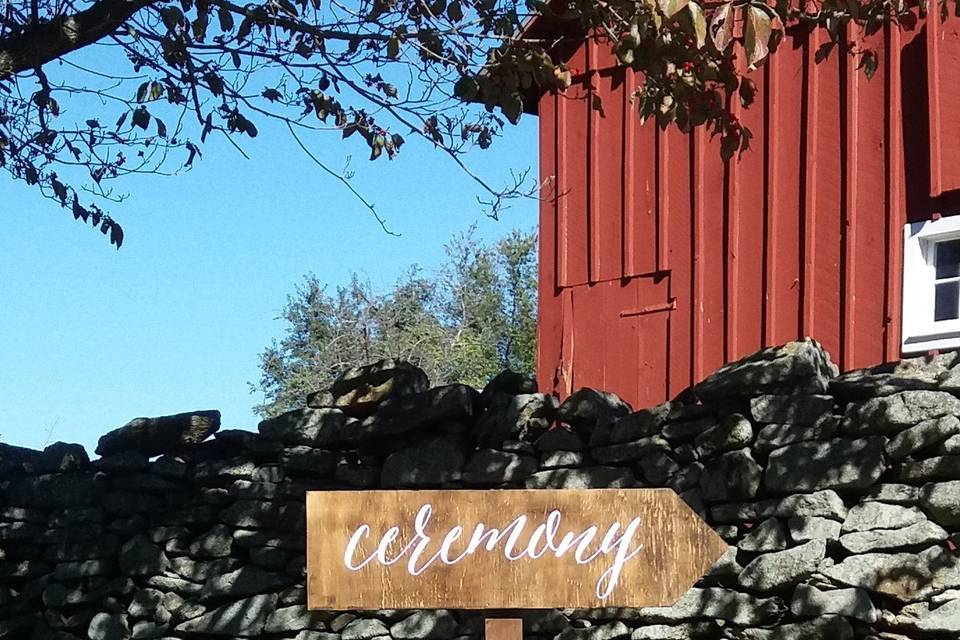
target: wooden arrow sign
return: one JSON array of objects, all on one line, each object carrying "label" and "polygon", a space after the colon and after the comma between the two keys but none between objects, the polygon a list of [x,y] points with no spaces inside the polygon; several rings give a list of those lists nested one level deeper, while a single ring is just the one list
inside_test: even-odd
[{"label": "wooden arrow sign", "polygon": [[329,610],[442,608],[481,609],[632,607],[672,605],[724,554],[728,546],[670,489],[600,489],[596,490],[465,490],[308,492],[307,497],[308,608]]}]

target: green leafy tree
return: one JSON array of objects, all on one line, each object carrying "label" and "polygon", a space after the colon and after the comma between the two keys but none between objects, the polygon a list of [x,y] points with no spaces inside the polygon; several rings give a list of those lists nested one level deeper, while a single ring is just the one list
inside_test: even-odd
[{"label": "green leafy tree", "polygon": [[536,234],[514,231],[493,247],[477,243],[473,229],[447,243],[447,258],[436,274],[429,275],[412,266],[389,292],[376,293],[368,282],[355,277],[331,293],[315,275],[307,275],[288,298],[281,317],[286,323],[285,334],[260,354],[261,378],[253,390],[263,394],[265,400],[255,410],[266,417],[303,405],[307,393],[328,387],[342,370],[388,357],[407,360],[423,368],[433,384],[460,382],[480,386],[505,368],[532,374],[535,364],[537,272]]},{"label": "green leafy tree", "polygon": [[[0,170],[35,189],[106,235],[119,248],[123,241],[122,227],[108,211],[121,198],[112,184],[127,176],[152,172],[171,173],[195,163],[208,136],[223,135],[240,151],[246,138],[257,136],[265,122],[274,121],[291,134],[310,157],[309,144],[335,136],[368,152],[371,160],[396,157],[408,136],[421,137],[465,167],[464,156],[473,149],[490,147],[507,122],[516,123],[540,91],[568,87],[578,71],[563,65],[561,52],[591,37],[613,51],[622,65],[638,72],[639,86],[634,97],[639,116],[688,129],[702,125],[721,138],[726,157],[748,146],[750,135],[730,110],[735,101],[749,106],[755,90],[749,74],[774,53],[787,28],[803,25],[824,29],[828,36],[816,57],[819,62],[835,49],[857,57],[868,76],[877,68],[877,54],[856,44],[859,33],[873,34],[889,23],[912,28],[929,3],[882,0],[791,2],[783,0],[606,0],[350,0],[346,3],[311,0],[8,0],[0,10]],[[507,198],[531,194],[523,174],[500,189],[478,179],[494,214]],[[524,29],[536,17],[554,25],[546,29]],[[942,0],[938,10],[947,15],[949,2]]]}]

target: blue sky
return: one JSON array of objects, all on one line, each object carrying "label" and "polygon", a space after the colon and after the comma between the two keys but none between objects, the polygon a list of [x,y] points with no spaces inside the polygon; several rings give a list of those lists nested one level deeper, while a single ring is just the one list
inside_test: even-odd
[{"label": "blue sky", "polygon": [[[260,399],[247,384],[258,379],[257,355],[284,327],[276,318],[293,286],[309,271],[335,287],[357,271],[379,288],[387,288],[407,265],[417,262],[429,270],[441,261],[446,240],[477,222],[479,237],[492,241],[516,227],[531,229],[536,223],[536,202],[529,200],[517,203],[494,222],[477,202],[478,188],[457,166],[421,141],[409,140],[397,160],[368,162],[361,144],[342,144],[336,134],[315,138],[312,150],[329,166],[341,169],[352,152],[353,184],[373,203],[400,237],[388,236],[347,189],[310,162],[288,136],[260,124],[261,136],[244,146],[252,160],[246,160],[224,143],[210,139],[194,169],[176,177],[140,176],[121,185],[129,200],[113,210],[127,233],[123,248],[117,252],[105,239],[23,185],[0,177],[3,230],[0,242],[0,442],[39,448],[54,441],[81,442],[91,453],[99,436],[133,418],[215,407],[223,413],[223,428],[254,428],[257,421],[250,408]],[[536,118],[527,116],[491,149],[472,156],[474,169],[498,185],[509,181],[509,168],[537,170]]]}]

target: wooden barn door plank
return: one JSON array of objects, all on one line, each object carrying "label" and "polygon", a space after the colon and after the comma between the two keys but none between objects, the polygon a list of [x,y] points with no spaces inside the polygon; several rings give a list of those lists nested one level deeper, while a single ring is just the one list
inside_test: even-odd
[{"label": "wooden barn door plank", "polygon": [[558,381],[557,372],[561,360],[562,330],[562,311],[557,271],[558,264],[557,237],[556,157],[558,150],[557,139],[557,95],[547,93],[539,102],[540,132],[540,172],[541,194],[539,224],[539,270],[538,293],[537,348],[537,374],[539,383],[544,390],[555,389]]}]

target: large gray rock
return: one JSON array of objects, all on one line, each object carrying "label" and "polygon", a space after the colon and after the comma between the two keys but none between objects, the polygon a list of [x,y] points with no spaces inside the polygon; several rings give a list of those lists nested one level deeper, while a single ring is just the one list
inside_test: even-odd
[{"label": "large gray rock", "polygon": [[569,429],[558,426],[547,431],[538,437],[533,443],[536,449],[543,452],[566,451],[571,451],[578,452],[583,450],[585,444],[581,435]]},{"label": "large gray rock", "polygon": [[537,462],[534,458],[492,449],[481,449],[473,453],[463,473],[463,481],[471,484],[492,485],[507,484],[521,482],[537,470]]},{"label": "large gray rock", "polygon": [[[677,442],[694,438],[699,434],[709,429],[717,423],[717,419],[711,415],[702,415],[686,419],[673,420],[664,426],[661,433],[666,438],[672,442]],[[691,454],[694,452],[691,446]]]},{"label": "large gray rock", "polygon": [[165,594],[157,589],[146,588],[136,592],[127,610],[128,615],[132,618],[137,619],[152,617],[158,607],[163,602]]},{"label": "large gray rock", "polygon": [[112,596],[123,596],[131,593],[134,589],[134,584],[130,578],[116,578],[104,583],[98,581],[99,586],[87,585],[80,583],[68,584],[56,582],[51,582],[42,590],[42,601],[45,606],[51,608],[60,608],[70,605],[78,605],[97,602]]},{"label": "large gray rock", "polygon": [[328,632],[311,630],[303,630],[298,633],[293,640],[340,640],[340,634]]},{"label": "large gray rock", "polygon": [[[17,521],[44,524],[48,524],[48,516],[46,510],[11,506],[0,507],[0,521]],[[55,524],[52,526],[59,526]]]},{"label": "large gray rock", "polygon": [[851,508],[843,525],[843,533],[884,529],[895,529],[909,526],[926,520],[925,516],[921,510],[915,507],[908,507],[878,502],[865,502]]},{"label": "large gray rock", "polygon": [[341,632],[341,640],[371,640],[374,638],[389,636],[389,630],[380,620],[373,618],[357,618],[346,625]]},{"label": "large gray rock", "polygon": [[418,611],[390,626],[390,634],[394,640],[440,640],[456,637],[457,621],[448,610],[438,609],[440,610]]},{"label": "large gray rock", "polygon": [[953,455],[960,454],[960,434],[948,438],[936,448],[936,452],[941,455]]},{"label": "large gray rock", "polygon": [[946,416],[921,422],[900,432],[887,443],[886,452],[888,457],[893,460],[900,460],[917,452],[934,446],[954,435],[960,433],[960,419],[953,415]]},{"label": "large gray rock", "polygon": [[[62,581],[101,576],[113,575],[116,570],[116,562],[111,558],[103,558],[83,561],[67,562],[57,564],[54,570],[55,578]],[[42,569],[45,564],[34,561],[22,561],[19,565],[24,574],[20,576],[15,574],[4,576],[3,567],[5,563],[0,562],[0,578],[6,577],[21,577],[38,573],[43,573],[47,571],[37,571],[33,569],[33,564],[40,564]]]},{"label": "large gray rock", "polygon": [[102,493],[102,482],[91,473],[71,473],[69,474],[52,474],[28,477],[18,477],[11,479],[5,490],[6,504],[24,507],[42,507],[48,509],[62,509],[85,506],[96,502]]},{"label": "large gray rock", "polygon": [[671,469],[666,482],[657,484],[666,484],[675,491],[682,492],[697,487],[703,470],[703,465],[698,462],[694,462],[682,467],[675,469]]},{"label": "large gray rock", "polygon": [[609,437],[611,443],[629,442],[659,433],[666,424],[670,418],[673,407],[673,403],[667,402],[648,409],[643,409],[619,418],[612,426]]},{"label": "large gray rock", "polygon": [[112,614],[106,613],[97,613],[91,620],[87,632],[87,637],[91,640],[126,640],[131,637],[130,629],[125,615],[116,613]]},{"label": "large gray rock", "polygon": [[169,567],[170,563],[164,551],[157,545],[151,542],[146,535],[138,535],[124,543],[119,553],[119,563],[121,571],[127,575],[154,575],[162,573]]},{"label": "large gray rock", "polygon": [[158,458],[150,464],[150,472],[166,478],[179,479],[185,478],[188,470],[188,466],[182,458],[169,455],[165,455]]},{"label": "large gray rock", "polygon": [[221,558],[230,556],[233,540],[233,534],[231,528],[218,524],[198,537],[190,544],[189,551],[191,557],[203,559],[216,558]]},{"label": "large gray rock", "polygon": [[765,478],[765,488],[774,493],[790,493],[815,491],[820,489],[859,490],[868,488],[877,481],[886,468],[883,455],[884,439],[879,437],[870,437],[856,440],[836,439],[825,442],[807,442],[785,446],[772,452],[769,457]]},{"label": "large gray rock", "polygon": [[[31,629],[39,624],[40,619],[38,615],[34,613],[19,615],[12,615],[0,621],[0,637],[7,638],[27,638],[31,637]],[[77,640],[76,636],[72,636],[69,640]]]},{"label": "large gray rock", "polygon": [[356,614],[348,612],[336,614],[330,621],[329,624],[330,629],[336,633],[342,633],[346,626],[358,618]]},{"label": "large gray rock", "polygon": [[931,609],[929,604],[923,603],[918,606],[911,617],[899,616],[897,620],[897,627],[907,630],[919,632],[923,634],[949,634],[953,637],[960,633],[960,599],[955,599],[947,602],[938,607]]},{"label": "large gray rock", "polygon": [[184,579],[199,583],[204,583],[210,579],[230,573],[239,567],[242,562],[237,558],[222,558],[210,561],[196,561],[182,556],[172,558],[170,571]]},{"label": "large gray rock", "polygon": [[201,602],[206,603],[221,599],[241,597],[278,590],[289,585],[295,581],[291,577],[277,573],[269,572],[252,565],[245,565],[234,571],[228,573],[210,576],[204,585],[199,598]]},{"label": "large gray rock", "polygon": [[767,456],[771,451],[790,444],[809,441],[821,441],[833,438],[837,430],[838,421],[834,417],[830,416],[811,425],[801,424],[768,424],[759,430],[754,447],[754,452],[761,457]]},{"label": "large gray rock", "polygon": [[635,460],[657,453],[669,451],[669,445],[665,439],[657,435],[630,442],[608,445],[595,448],[592,452],[594,459],[600,464],[613,464]]},{"label": "large gray rock", "polygon": [[[332,397],[334,406],[347,408],[351,413],[372,411],[375,406],[383,401],[424,392],[429,389],[429,380],[423,370],[407,362],[394,359],[385,359],[368,365],[347,369],[334,381],[329,390]],[[312,393],[314,404],[317,398]],[[313,406],[310,402],[308,397],[308,406]]]},{"label": "large gray rock", "polygon": [[743,522],[759,521],[777,515],[776,510],[779,502],[775,500],[762,500],[757,502],[743,503],[729,503],[712,506],[709,511],[711,522],[715,524],[739,524]]},{"label": "large gray rock", "polygon": [[0,542],[13,542],[31,539],[34,539],[43,534],[44,530],[41,526],[25,522],[0,522]]},{"label": "large gray rock", "polygon": [[960,481],[949,481],[951,482],[933,483],[922,486],[920,494],[920,500],[923,507],[933,520],[945,527],[955,527],[960,526]]},{"label": "large gray rock", "polygon": [[894,554],[872,553],[850,556],[833,566],[821,568],[822,574],[838,583],[869,590],[906,602],[922,600],[932,594],[960,586],[960,560],[947,550],[938,547],[934,547],[918,553],[900,553]]},{"label": "large gray rock", "polygon": [[[680,471],[680,466],[664,451],[656,451],[637,460],[635,467],[649,484],[653,486],[666,486]],[[702,474],[702,467],[697,469],[695,477],[688,478],[686,490],[697,485]],[[683,481],[682,477],[677,480]]]},{"label": "large gray rock", "polygon": [[97,535],[94,539],[75,541],[67,540],[48,547],[44,550],[44,557],[49,560],[58,562],[75,561],[112,557],[118,552],[119,542],[116,536],[109,534]]},{"label": "large gray rock", "polygon": [[730,396],[756,395],[758,391],[772,394],[798,392],[821,394],[827,391],[829,380],[837,374],[837,367],[831,363],[829,356],[815,340],[807,338],[803,340],[789,343],[776,347],[767,348],[738,361],[725,365],[693,388],[695,395],[705,401]]},{"label": "large gray rock", "polygon": [[696,435],[694,441],[696,456],[702,459],[724,452],[742,448],[750,444],[753,439],[753,429],[749,421],[740,414],[729,414],[720,423]]},{"label": "large gray rock", "polygon": [[552,636],[569,627],[570,623],[566,616],[556,609],[545,609],[543,610],[523,610],[518,613],[523,621],[523,628],[525,632],[535,634],[542,634]]},{"label": "large gray rock", "polygon": [[267,619],[274,610],[277,600],[277,594],[260,594],[249,598],[238,600],[222,606],[197,617],[178,624],[174,629],[180,633],[252,637],[256,637],[262,634]]},{"label": "large gray rock", "polygon": [[770,518],[762,522],[741,540],[737,545],[739,549],[750,552],[766,552],[783,550],[789,546],[786,530],[781,522],[775,518]]},{"label": "large gray rock", "polygon": [[787,518],[792,517],[819,517],[842,521],[847,517],[848,510],[843,501],[835,491],[829,490],[821,490],[813,493],[788,496],[776,503],[771,515]]},{"label": "large gray rock", "polygon": [[155,588],[164,591],[174,593],[186,599],[194,597],[199,594],[202,589],[202,585],[175,576],[167,575],[158,575],[147,578],[144,584],[149,587]]},{"label": "large gray rock", "polygon": [[642,608],[639,613],[641,619],[645,622],[663,624],[672,624],[700,619],[717,619],[740,625],[769,625],[779,620],[786,607],[780,598],[759,598],[733,590],[720,588],[694,588],[689,590],[673,606]]},{"label": "large gray rock", "polygon": [[34,473],[58,473],[83,470],[90,464],[89,458],[83,446],[75,443],[56,442],[44,448],[41,454],[34,459],[31,465]]},{"label": "large gray rock", "polygon": [[259,423],[258,430],[263,438],[291,445],[321,446],[339,441],[343,435],[347,422],[347,415],[338,409],[324,408],[305,408],[287,412]]},{"label": "large gray rock", "polygon": [[728,452],[706,463],[700,478],[700,488],[704,499],[710,501],[748,500],[756,496],[760,486],[763,471],[759,464],[754,460],[747,449]]},{"label": "large gray rock", "polygon": [[162,512],[164,505],[163,499],[159,496],[142,492],[115,490],[105,494],[102,499],[102,505],[107,512],[120,517],[131,516],[138,514],[148,514]]},{"label": "large gray rock", "polygon": [[873,367],[848,372],[831,381],[831,392],[845,399],[860,399],[877,396],[885,396],[906,390],[916,390],[942,388],[948,391],[954,383],[950,378],[951,368],[956,360],[956,351],[941,354],[904,359],[898,362],[881,364]]},{"label": "large gray rock", "polygon": [[948,455],[901,463],[895,470],[895,474],[898,479],[905,482],[920,483],[938,480],[960,480],[960,455]]},{"label": "large gray rock", "polygon": [[798,425],[812,425],[816,423],[832,411],[834,403],[833,396],[802,394],[789,396],[781,395],[766,395],[750,398],[750,413],[755,421],[766,424],[775,423],[786,423]]},{"label": "large gray rock", "polygon": [[914,486],[898,483],[883,483],[874,486],[863,498],[862,500],[882,502],[907,506],[916,505],[920,500],[920,489]]},{"label": "large gray rock", "polygon": [[616,640],[620,638],[625,638],[630,636],[630,629],[622,622],[616,621],[601,625],[584,628],[568,627],[555,636],[555,640]]},{"label": "large gray rock", "polygon": [[282,450],[279,459],[280,464],[287,470],[315,475],[329,475],[335,470],[337,463],[337,457],[334,452],[307,446],[301,445],[299,446],[287,447]]},{"label": "large gray rock", "polygon": [[295,532],[302,532],[305,526],[305,507],[303,503],[248,500],[239,500],[229,507],[220,512],[220,517],[223,522],[234,527],[248,529],[270,529]]},{"label": "large gray rock", "polygon": [[24,467],[24,463],[31,463],[39,457],[42,452],[29,448],[16,446],[0,442],[0,477],[9,477],[20,474],[25,472],[29,467]]},{"label": "large gray rock", "polygon": [[815,539],[830,541],[839,539],[842,525],[840,522],[826,518],[813,516],[795,516],[788,519],[788,528],[791,540],[796,543],[801,544]]},{"label": "large gray rock", "polygon": [[472,433],[475,440],[480,446],[491,447],[500,447],[506,440],[527,441],[532,440],[549,429],[559,405],[556,396],[536,393],[515,395],[498,393],[491,398],[488,409],[477,421]]},{"label": "large gray rock", "polygon": [[613,424],[631,413],[631,407],[615,394],[588,388],[584,388],[576,391],[560,404],[555,417],[557,421],[571,426],[576,431],[589,435],[591,445],[603,445],[609,443]]},{"label": "large gray rock", "polygon": [[376,412],[357,425],[351,425],[344,429],[344,441],[351,444],[361,444],[386,435],[396,435],[422,429],[437,424],[448,422],[473,423],[479,404],[479,393],[471,387],[459,383],[432,388],[426,392],[403,396],[386,401],[379,405]]},{"label": "large gray rock", "polygon": [[521,373],[507,369],[492,377],[483,388],[480,395],[481,406],[488,406],[493,396],[498,394],[515,395],[533,394],[538,392],[538,385],[535,376],[531,374]]},{"label": "large gray rock", "polygon": [[928,545],[946,540],[948,536],[947,532],[939,526],[927,520],[922,521],[900,529],[888,530],[872,530],[845,534],[840,537],[840,544],[847,551],[854,554],[875,551]]},{"label": "large gray rock", "polygon": [[791,613],[800,618],[839,615],[869,624],[875,623],[879,618],[879,614],[866,591],[854,588],[838,589],[823,591],[813,586],[802,584],[796,587],[790,606]]},{"label": "large gray rock", "polygon": [[802,545],[782,551],[762,554],[749,563],[739,575],[739,581],[742,586],[749,589],[764,592],[772,591],[801,582],[816,571],[820,561],[824,559],[826,551],[826,544],[824,540],[813,540]]},{"label": "large gray rock", "polygon": [[525,481],[526,488],[535,489],[553,488],[558,489],[618,488],[629,488],[636,485],[636,480],[631,470],[627,468],[617,467],[596,466],[577,469],[556,469],[535,473]]},{"label": "large gray rock", "polygon": [[852,628],[847,620],[841,617],[832,617],[826,616],[818,619],[790,624],[786,624],[770,629],[746,629],[738,636],[738,640],[850,640],[855,636]]},{"label": "large gray rock", "polygon": [[176,452],[200,443],[220,428],[220,412],[216,410],[203,410],[153,418],[135,418],[125,425],[106,434],[99,439],[96,451],[98,455],[105,456],[126,451],[133,451],[149,456]]},{"label": "large gray rock", "polygon": [[[256,462],[247,456],[235,456],[237,457],[210,459],[201,461],[193,466],[189,474],[190,479],[201,484],[220,479],[236,479],[270,481],[276,482],[282,475],[282,471],[273,466],[273,474],[279,474],[279,478],[257,477],[261,471]],[[272,467],[264,467],[268,476]]]},{"label": "large gray rock", "polygon": [[239,530],[234,532],[234,539],[237,545],[246,549],[251,549],[257,547],[271,547],[289,551],[306,551],[306,545],[305,537],[302,531],[297,534],[286,534],[269,531],[249,531]]},{"label": "large gray rock", "polygon": [[697,640],[715,637],[717,630],[713,623],[700,622],[675,625],[651,625],[638,628],[631,633],[631,640]]},{"label": "large gray rock", "polygon": [[388,456],[383,465],[381,476],[381,484],[386,488],[401,487],[416,487],[439,486],[460,480],[462,470],[465,463],[464,446],[458,436],[443,436],[396,452]]},{"label": "large gray rock", "polygon": [[873,434],[891,435],[922,422],[943,416],[960,414],[960,401],[950,393],[925,390],[910,390],[883,397],[872,398],[862,403],[849,405],[845,414],[842,426],[844,433],[856,435]]},{"label": "large gray rock", "polygon": [[[308,610],[305,604],[297,604],[290,606],[278,608],[267,618],[264,628],[264,633],[285,633],[305,630],[326,630],[326,621],[330,616],[325,612]],[[333,638],[324,640],[337,640]]]},{"label": "large gray rock", "polygon": [[584,466],[585,456],[582,452],[576,451],[553,451],[553,452],[541,454],[539,461],[539,468],[542,470],[562,468],[578,468]]},{"label": "large gray rock", "polygon": [[120,473],[126,471],[145,471],[150,468],[150,458],[142,454],[135,451],[125,451],[100,458],[93,463],[96,468],[105,471],[113,473]]}]

